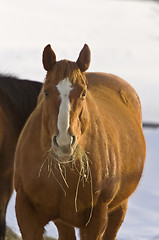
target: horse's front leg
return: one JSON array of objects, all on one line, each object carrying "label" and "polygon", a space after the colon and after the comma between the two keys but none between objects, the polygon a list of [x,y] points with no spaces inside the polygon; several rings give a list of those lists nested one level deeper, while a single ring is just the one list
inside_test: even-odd
[{"label": "horse's front leg", "polygon": [[108,207],[106,203],[102,201],[99,201],[95,207],[94,207],[93,211],[92,216],[87,226],[80,228],[80,234],[81,240],[101,240],[103,236],[105,230],[107,226],[108,218]]},{"label": "horse's front leg", "polygon": [[43,240],[44,226],[45,226],[47,222],[45,222],[44,217],[36,212],[36,210],[30,202],[23,192],[19,191],[16,196],[16,214],[19,227],[22,235],[22,239],[25,240]]},{"label": "horse's front leg", "polygon": [[75,231],[73,227],[67,225],[60,221],[54,221],[55,224],[58,230],[59,238],[57,239],[61,240],[65,240],[67,237],[67,240],[76,240]]}]

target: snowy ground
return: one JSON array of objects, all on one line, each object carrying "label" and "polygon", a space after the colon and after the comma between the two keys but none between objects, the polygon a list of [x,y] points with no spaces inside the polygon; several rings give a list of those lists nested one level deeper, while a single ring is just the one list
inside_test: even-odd
[{"label": "snowy ground", "polygon": [[[81,49],[86,42],[89,45],[92,53],[92,59],[90,71],[101,71],[113,73],[127,80],[137,91],[141,99],[143,110],[143,120],[159,121],[159,96],[158,96],[159,84],[159,4],[154,1],[128,1],[82,0],[79,1],[75,0],[22,0],[0,0],[0,72],[5,73],[12,73],[22,78],[26,78],[41,81],[43,81],[45,74],[41,62],[41,56],[44,46],[50,42],[56,54],[58,59],[64,58],[72,60],[76,60]],[[159,189],[158,187],[159,177],[158,173],[159,165],[157,158],[159,151],[157,146],[159,137],[159,130],[145,132],[147,147],[147,156],[145,169],[142,180],[137,190],[130,200],[128,213],[122,228],[119,233],[119,239],[143,240],[159,239]],[[8,208],[7,223],[15,229],[18,229],[15,223],[14,212],[14,201],[12,200]],[[48,227],[50,235],[52,226]],[[53,230],[54,237],[56,235],[55,230]]]}]

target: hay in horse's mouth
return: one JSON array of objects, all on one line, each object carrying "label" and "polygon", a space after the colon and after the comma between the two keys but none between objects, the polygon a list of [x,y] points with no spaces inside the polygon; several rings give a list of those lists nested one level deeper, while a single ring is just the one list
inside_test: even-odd
[{"label": "hay in horse's mouth", "polygon": [[81,183],[82,181],[84,187],[86,182],[90,183],[91,199],[91,208],[89,218],[85,226],[87,226],[91,219],[93,210],[93,187],[91,170],[90,165],[90,161],[88,157],[88,153],[86,153],[78,144],[73,153],[73,154],[68,160],[62,161],[58,157],[54,152],[52,148],[48,150],[46,154],[43,156],[47,156],[40,168],[38,175],[39,178],[40,176],[43,168],[46,162],[47,162],[48,176],[52,175],[62,189],[64,193],[65,197],[67,196],[66,191],[62,184],[60,182],[56,177],[53,170],[53,166],[56,166],[52,163],[56,162],[61,176],[67,188],[69,188],[66,177],[66,167],[69,167],[70,170],[79,175],[76,188],[75,195],[75,211],[78,212],[77,202],[80,182]]}]

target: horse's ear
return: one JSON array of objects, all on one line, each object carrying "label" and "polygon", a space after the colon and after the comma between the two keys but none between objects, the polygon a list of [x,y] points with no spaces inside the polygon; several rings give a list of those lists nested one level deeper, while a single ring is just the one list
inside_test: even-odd
[{"label": "horse's ear", "polygon": [[91,53],[89,48],[87,44],[85,44],[79,55],[78,59],[77,59],[76,63],[82,72],[86,71],[89,67],[90,63]]},{"label": "horse's ear", "polygon": [[47,71],[51,71],[56,62],[56,56],[53,50],[52,49],[50,44],[49,44],[44,48],[43,55],[43,60],[42,58],[43,62],[43,65],[45,70]]}]

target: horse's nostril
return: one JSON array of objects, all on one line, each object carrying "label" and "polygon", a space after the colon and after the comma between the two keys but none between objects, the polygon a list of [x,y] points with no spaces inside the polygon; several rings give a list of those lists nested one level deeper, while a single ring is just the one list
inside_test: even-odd
[{"label": "horse's nostril", "polygon": [[73,134],[72,139],[71,146],[75,146],[74,145],[76,141],[76,136],[74,135]]},{"label": "horse's nostril", "polygon": [[53,143],[56,147],[60,147],[59,146],[57,142],[57,136],[54,136],[53,139]]}]

